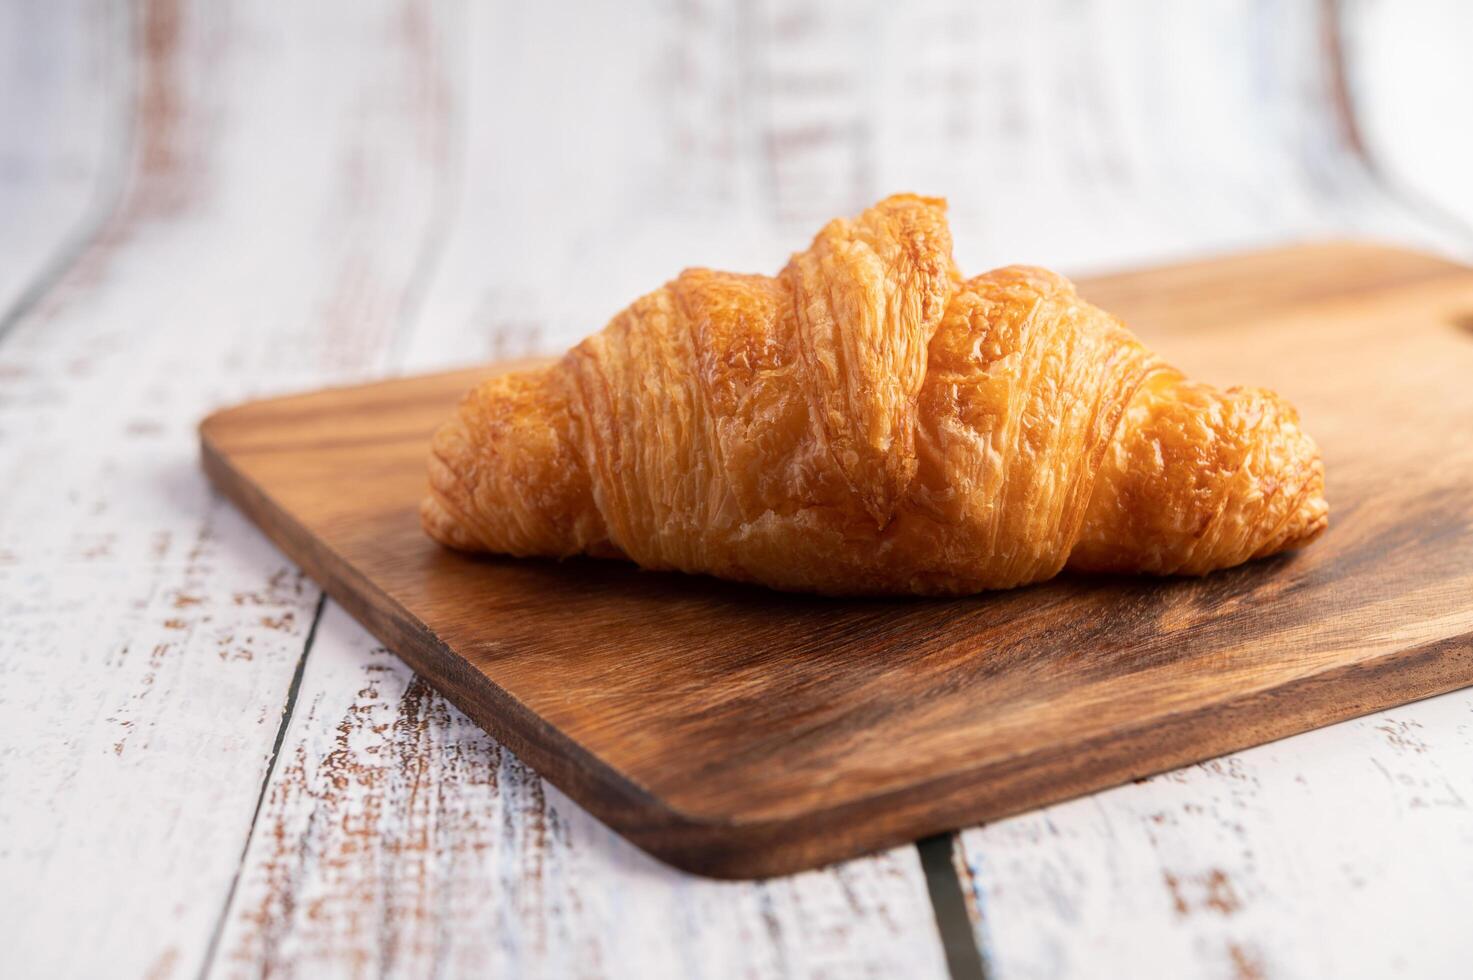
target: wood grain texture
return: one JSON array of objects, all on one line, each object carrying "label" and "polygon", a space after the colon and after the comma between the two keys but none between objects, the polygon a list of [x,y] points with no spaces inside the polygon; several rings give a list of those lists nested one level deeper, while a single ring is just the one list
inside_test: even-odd
[{"label": "wood grain texture", "polygon": [[960,860],[972,887],[977,929],[992,976],[1012,978],[1090,978],[1106,963],[1114,976],[1339,977],[1462,977],[1473,952],[1473,939],[1459,921],[1473,895],[1473,884],[1460,851],[1473,843],[1473,698],[1461,691],[1231,755],[1082,799],[961,833]]},{"label": "wood grain texture", "polygon": [[0,217],[0,331],[54,282],[55,277],[116,202],[126,158],[134,75],[128,41],[131,24],[126,7],[98,0],[60,0],[54,3],[19,2],[0,5]]},{"label": "wood grain texture", "polygon": [[709,881],[675,873],[627,844],[536,775],[333,605],[322,619],[302,683],[302,690],[258,824],[215,965],[214,976],[301,975],[315,978],[372,975],[682,977],[773,976],[946,976],[929,903],[910,848],[817,872],[752,884]]},{"label": "wood grain texture", "polygon": [[[1469,243],[1383,187],[1325,124],[1316,0],[1274,5],[936,0],[847,11],[824,3],[638,3],[568,15],[559,5],[428,3],[264,7],[142,0],[127,5],[19,0],[1,10],[0,308],[17,294],[42,300],[0,347],[0,653],[0,935],[13,973],[196,975],[234,865],[314,605],[316,591],[199,483],[190,418],[228,400],[376,373],[557,350],[683,263],[760,269],[802,243],[812,223],[904,186],[949,194],[969,267],[1027,258],[1077,271],[1285,238],[1352,232],[1469,253]],[[1367,964],[1448,946],[1462,931],[1457,875],[1473,845],[1451,810],[1434,820],[1402,791],[1470,766],[1460,732],[1473,702],[1464,694],[1397,709],[1429,749],[1401,755],[1392,779],[1318,779],[1311,795],[1282,792],[1283,756],[1259,756],[1259,782],[1236,784],[1244,833],[1262,839],[1328,811],[1338,833],[1304,832],[1293,861],[1258,869],[1276,909],[1349,911]],[[1456,112],[1465,41],[1432,1],[1338,4],[1354,31],[1352,77],[1372,150],[1392,150],[1396,177],[1461,196]],[[1026,907],[988,938],[1001,977],[1040,936],[1095,952],[1092,974],[1129,973],[1130,948],[1088,943],[1099,909],[1142,907],[1161,887],[1153,878],[1059,876],[1138,818],[1075,804],[1048,810],[1058,860],[1015,862],[1015,894],[1030,870],[1054,897]],[[752,973],[810,975],[891,963],[891,925],[914,923],[915,866],[897,851],[895,888],[816,881],[784,905],[757,901],[771,946]],[[314,847],[309,832],[349,811],[376,811],[389,838],[411,811],[390,781],[355,781],[312,818],[281,823],[302,863],[272,906],[272,970],[288,974],[309,947],[316,973],[389,973],[364,956],[382,920],[356,913],[298,942],[327,880],[370,851]],[[580,908],[622,906],[691,884],[604,835],[574,836],[578,879],[489,927],[506,954],[536,973],[539,941]],[[649,948],[677,974],[748,937],[745,884],[711,901],[711,916],[640,920]],[[359,880],[406,920],[460,922],[431,900],[454,864],[378,861]],[[531,887],[518,869],[548,869],[537,807],[509,808],[494,876],[517,887],[455,893],[486,910]],[[44,273],[90,219],[87,183],[100,175],[131,188],[117,216],[61,280]],[[1283,974],[1338,934],[1305,928],[1258,932],[1257,950]],[[364,643],[349,673],[307,672],[298,701],[368,689],[383,658]],[[1201,953],[1188,973],[1219,968],[1210,915],[1170,920],[1174,948]],[[275,851],[253,843],[216,967],[261,973],[230,953],[260,863]],[[109,649],[154,650],[192,610],[209,621],[163,653],[164,669],[115,669]],[[1337,764],[1368,750],[1356,722],[1311,736]],[[1013,846],[995,835],[969,836],[981,890]],[[447,157],[432,191],[409,159],[430,141]],[[131,738],[117,758],[110,706],[135,704]],[[1344,850],[1362,886],[1350,897],[1330,872]],[[637,970],[637,963],[585,960],[567,966],[584,975]],[[361,739],[336,752],[372,766],[381,743]],[[290,766],[276,769],[261,814],[300,796],[275,792]],[[841,929],[836,903],[850,887],[866,891]],[[925,965],[925,930],[895,941]],[[254,661],[211,659],[230,636]],[[430,958],[443,975],[477,972],[472,962]],[[145,160],[119,119],[150,129]],[[95,173],[93,153],[124,162],[124,176]],[[405,288],[399,249],[414,247],[415,285]],[[460,790],[443,781],[433,806],[455,810]],[[1183,825],[1181,848],[1203,847],[1203,825]],[[464,948],[448,928],[414,941]],[[579,270],[579,290],[553,289],[566,267]],[[1378,850],[1385,839],[1417,840],[1418,852]],[[173,543],[155,558],[147,539],[167,533]],[[290,630],[261,626],[292,612]]]},{"label": "wood grain texture", "polygon": [[1441,116],[1467,114],[1466,93],[1473,84],[1473,67],[1463,53],[1473,33],[1473,8],[1456,0],[1410,0],[1399,4],[1343,2],[1338,34],[1344,54],[1345,83],[1356,135],[1366,155],[1388,186],[1421,213],[1459,238],[1465,249],[1473,247],[1473,189],[1466,176],[1473,168],[1473,134],[1467,127],[1440,125]]},{"label": "wood grain texture", "polygon": [[[785,882],[727,885],[701,881],[649,860],[535,777],[482,782],[476,773],[489,756],[515,772],[526,773],[510,750],[478,736],[489,748],[442,775],[447,756],[431,745],[426,778],[438,787],[435,797],[403,794],[404,779],[350,780],[342,792],[301,791],[288,761],[291,739],[271,780],[211,972],[228,976],[262,969],[325,975],[371,972],[476,975],[480,957],[523,975],[721,976],[738,969],[754,976],[941,974],[944,970],[919,862],[911,848]],[[672,215],[634,205],[655,199],[663,181],[719,167],[710,157],[700,167],[669,158],[666,91],[670,59],[698,34],[714,42],[721,29],[684,7],[588,8],[573,20],[538,5],[468,6],[456,28],[473,54],[450,80],[450,109],[462,123],[449,143],[465,154],[445,237],[411,329],[397,335],[385,364],[430,365],[546,349],[618,300],[627,275],[662,275],[659,263],[677,262],[708,205]],[[424,683],[381,684],[384,656],[360,629],[335,620],[330,603],[327,621],[355,634],[355,658],[329,673],[314,669],[317,646],[307,659],[298,705],[370,690],[380,711],[418,717]],[[465,855],[456,862],[367,861],[371,838],[320,834],[352,813],[372,813],[389,849],[419,812],[437,827],[438,842]],[[339,766],[375,768],[383,757],[379,742],[357,739],[327,744],[339,721],[330,713],[317,713],[321,734],[292,728],[305,741],[306,771],[327,779]],[[643,240],[661,243],[651,255],[625,248],[623,263],[610,270],[609,233],[635,219],[655,226]],[[379,949],[380,914],[416,924],[383,960],[364,958],[363,949]],[[553,270],[569,262],[586,270],[585,289],[573,293],[548,286]],[[555,838],[539,831],[550,800],[562,800],[559,820],[588,831]],[[455,822],[439,815],[473,806],[502,814],[498,822]],[[347,875],[377,899],[370,912],[354,894],[329,885]],[[688,123],[715,135],[723,124],[704,109],[692,110]],[[749,214],[760,247],[785,247]],[[278,847],[302,866],[284,875]],[[272,902],[259,901],[261,881],[274,881]],[[572,946],[551,940],[571,929],[579,934]],[[610,36],[621,37],[618,58],[611,57]],[[327,926],[306,912],[321,909]],[[630,31],[636,20],[654,29]],[[456,915],[443,904],[453,894]]]},{"label": "wood grain texture", "polygon": [[[160,1],[140,5],[113,39],[138,78],[120,93],[136,133],[125,143],[124,196],[78,255],[0,345],[0,640],[0,940],[17,975],[76,976],[259,972],[232,954],[256,949],[276,972],[293,973],[297,949],[321,976],[331,962],[350,975],[373,931],[366,919],[347,917],[299,945],[296,897],[321,888],[341,849],[287,879],[264,945],[237,928],[256,909],[252,870],[240,868],[258,800],[318,606],[319,591],[210,490],[195,468],[194,417],[225,400],[380,373],[411,348],[434,351],[433,340],[408,343],[455,196],[464,13],[458,5],[392,3],[299,9],[226,8]],[[911,851],[768,891],[742,888],[707,891],[701,909],[659,935],[664,962],[699,962],[704,950],[751,946],[750,962],[818,973],[827,960],[861,966],[902,955],[932,976],[941,968],[919,867]],[[578,904],[611,909],[624,895],[687,891],[671,873],[622,858],[594,833],[572,845],[579,878],[547,890],[547,903],[519,905],[496,942],[513,963],[562,954],[539,939]],[[406,969],[416,973],[426,942],[448,942],[451,925],[417,883],[456,869],[391,862],[358,868],[387,905],[434,929],[415,935]],[[505,869],[539,868],[555,842],[533,831],[543,811],[512,804],[491,834],[511,841],[495,855]],[[388,825],[409,818],[384,800],[385,782],[350,781],[343,807],[375,809]],[[465,915],[495,923],[503,889],[459,893]],[[275,789],[293,770],[283,762],[262,805],[262,820],[292,797]],[[343,675],[310,672],[300,696],[310,702],[319,681],[339,693]],[[448,777],[443,799],[453,807],[461,784]],[[375,657],[350,668],[371,681]],[[487,838],[466,834],[461,843],[481,850]],[[283,846],[309,854],[310,838]],[[644,936],[660,931],[653,909]]]},{"label": "wood grain texture", "polygon": [[[326,383],[375,371],[415,271],[438,181],[435,163],[411,134],[424,117],[394,95],[417,61],[376,34],[343,39],[261,8],[156,2],[140,6],[117,59],[134,64],[124,196],[76,259],[17,322],[0,347],[0,796],[0,935],[7,974],[18,976],[197,975],[239,864],[287,695],[318,603],[319,591],[208,489],[193,467],[194,417],[226,397],[244,397],[276,386]],[[364,23],[397,24],[397,4],[351,5]],[[285,139],[296,149],[290,156],[259,152]]]},{"label": "wood grain texture", "polygon": [[1380,248],[1323,245],[1085,283],[1082,293],[1135,322],[1145,337],[1192,374],[1221,382],[1248,378],[1279,389],[1297,404],[1324,449],[1335,526],[1309,551],[1191,581],[1072,579],[955,602],[815,600],[594,561],[475,560],[440,550],[421,535],[416,512],[426,437],[479,372],[429,376],[248,405],[212,416],[202,427],[205,465],[214,481],[340,602],[471,715],[582,804],[640,846],[678,866],[723,877],[783,873],[1015,811],[1473,682],[1473,446],[1445,439],[1446,428],[1473,425],[1473,345],[1456,321],[1473,303],[1473,272],[1445,262]]},{"label": "wood grain texture", "polygon": [[959,264],[968,270],[1029,261],[1074,274],[1122,269],[1288,240],[1364,236],[1448,254],[1473,255],[1473,242],[1425,218],[1382,187],[1343,138],[1325,64],[1319,0],[1253,7],[1137,0],[1124,15],[1111,0],[1057,0],[1020,6],[1003,0],[942,0],[884,5],[695,1],[673,8],[640,0],[615,8],[592,7],[573,19],[546,5],[472,5],[468,11],[463,174],[446,243],[402,363],[423,370],[560,351],[602,325],[614,312],[685,266],[768,270],[806,243],[820,223],[905,188],[948,197]]}]

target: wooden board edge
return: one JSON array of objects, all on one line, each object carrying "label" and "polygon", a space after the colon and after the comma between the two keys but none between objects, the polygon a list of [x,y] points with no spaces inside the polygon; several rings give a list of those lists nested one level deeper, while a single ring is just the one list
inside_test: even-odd
[{"label": "wooden board edge", "polygon": [[[1454,257],[1427,249],[1370,237],[1345,236],[1332,238],[1310,238],[1266,247],[1253,245],[1188,255],[1167,262],[1111,268],[1093,268],[1070,278],[1083,290],[1088,287],[1111,286],[1132,288],[1168,277],[1211,273],[1231,280],[1242,266],[1259,264],[1265,261],[1291,262],[1328,253],[1341,253],[1342,258],[1384,259],[1403,263],[1413,261],[1422,265],[1419,269],[1387,279],[1355,284],[1348,292],[1354,293],[1421,284],[1450,276],[1465,276],[1473,272],[1473,266]],[[1315,302],[1324,298],[1319,290],[1312,290],[1289,299],[1290,303]],[[1346,295],[1347,289],[1342,286],[1334,295]]]},{"label": "wooden board edge", "polygon": [[[417,619],[306,528],[261,487],[233,465],[227,452],[218,445],[213,430],[230,414],[262,403],[254,402],[217,411],[200,424],[201,464],[212,485],[244,513],[286,556],[295,562],[357,621],[440,692],[541,773],[561,773],[557,752],[574,758],[597,776],[587,787],[579,779],[555,778],[551,780],[576,800],[592,802],[603,798],[587,795],[591,789],[618,799],[628,808],[655,817],[668,808],[584,748],[541,720],[535,713],[466,662],[429,629],[409,630],[364,597],[373,597],[405,623],[418,623]],[[447,674],[467,686],[465,690],[447,688],[439,679]]]},{"label": "wooden board edge", "polygon": [[822,810],[780,820],[738,822],[691,815],[677,810],[550,725],[454,652],[430,630],[405,628],[418,620],[325,544],[319,541],[266,491],[235,467],[216,439],[216,431],[233,413],[250,410],[257,402],[216,411],[200,424],[201,464],[210,482],[369,632],[449,700],[546,779],[633,844],[675,868],[714,878],[741,880],[796,873],[912,840],[903,829],[894,840],[873,844],[863,835],[836,839]]},{"label": "wooden board edge", "polygon": [[[1280,685],[1148,721],[1135,728],[1033,752],[861,801],[854,806],[907,808],[906,796],[922,797],[935,812],[930,822],[915,821],[910,839],[952,831],[1013,816],[1338,723],[1473,686],[1473,632],[1469,632],[1299,677]],[[892,835],[886,835],[878,846],[897,842]]]},{"label": "wooden board edge", "polygon": [[742,879],[792,873],[1048,805],[1295,734],[1473,684],[1473,632],[1309,675],[1279,686],[1199,708],[1091,741],[1055,747],[796,816],[747,821],[717,819],[681,812],[545,722],[448,647],[395,601],[314,536],[233,463],[217,437],[233,416],[266,404],[311,396],[297,395],[248,403],[214,412],[200,424],[201,463],[211,482],[356,619],[456,705],[562,791],[631,842],[674,867],[712,877]]},{"label": "wooden board edge", "polygon": [[[239,418],[249,416],[262,410],[295,402],[308,402],[319,399],[330,400],[337,396],[365,389],[396,385],[409,386],[430,383],[440,379],[464,377],[467,391],[479,380],[488,379],[508,372],[548,366],[557,359],[548,357],[520,357],[479,364],[468,364],[416,373],[382,375],[367,381],[357,381],[267,395],[242,402],[218,407],[203,418],[197,427],[202,441],[219,442],[222,431]],[[447,408],[448,415],[453,406]]]},{"label": "wooden board edge", "polygon": [[[215,439],[215,431],[235,413],[262,403],[254,402],[213,412],[199,426],[202,468],[213,486],[243,512],[288,558],[296,563],[359,623],[457,707],[551,783],[632,843],[675,868],[711,877],[740,880],[795,872],[876,849],[863,846],[811,860],[769,862],[743,844],[765,847],[765,833],[754,836],[745,831],[770,829],[681,813],[553,727],[459,656],[430,630],[405,628],[417,619],[313,535],[251,479],[237,469]],[[714,842],[714,848],[688,846],[689,841]]]}]

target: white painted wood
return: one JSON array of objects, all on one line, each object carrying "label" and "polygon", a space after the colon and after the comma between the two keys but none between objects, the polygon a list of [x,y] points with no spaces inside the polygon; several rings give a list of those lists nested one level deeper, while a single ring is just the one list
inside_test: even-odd
[{"label": "white painted wood", "polygon": [[80,244],[80,240],[113,205],[127,144],[131,82],[129,33],[132,27],[126,7],[97,0],[20,0],[0,5],[0,318],[4,318],[48,279],[48,274]]},{"label": "white painted wood", "polygon": [[[630,298],[692,263],[771,271],[828,214],[853,210],[888,190],[910,188],[950,195],[959,261],[973,270],[1017,259],[1094,270],[1291,239],[1353,234],[1467,255],[1468,241],[1408,208],[1374,179],[1348,138],[1325,45],[1323,7],[1308,3],[1246,9],[1240,4],[1183,5],[1135,3],[1125,18],[1116,4],[912,4],[875,8],[696,10],[671,61],[681,85],[665,104],[652,91],[621,114],[606,101],[544,95],[548,86],[577,87],[577,72],[617,24],[593,22],[551,62],[539,39],[557,34],[556,15],[522,10],[518,31],[483,69],[472,64],[471,98],[497,115],[483,126],[472,111],[468,173],[514,174],[512,182],[468,180],[458,225],[409,355],[419,365],[559,348],[595,328]],[[1145,871],[1077,879],[1071,869],[1116,861],[1111,843],[1117,835],[1158,833],[1149,817],[1113,818],[1080,803],[1054,819],[1068,828],[1046,857],[988,829],[964,836],[970,883],[985,911],[979,935],[999,976],[1200,974],[1252,975],[1262,963],[1312,976],[1317,966],[1354,967],[1299,921],[1264,933],[1275,914],[1245,917],[1221,935],[1212,916],[1141,915],[1138,929],[1121,920],[1160,904],[1162,860],[1136,861]],[[562,128],[581,135],[597,160],[650,168],[655,185],[629,180],[624,197],[580,187],[609,175],[578,155],[549,159],[527,149]],[[1334,908],[1332,888],[1287,866],[1258,884],[1281,904]],[[1276,791],[1259,798],[1260,835],[1284,821],[1317,819],[1301,795]],[[1370,930],[1374,905],[1359,919],[1366,964],[1389,965],[1409,938]],[[640,32],[624,42],[630,65],[661,65],[659,36]],[[1435,966],[1460,934],[1434,918],[1423,964]],[[1367,792],[1384,801],[1384,787],[1358,779],[1341,789],[1345,807]],[[1182,889],[1214,886],[1213,868],[1182,867]],[[650,151],[661,111],[669,114],[677,145]],[[1179,847],[1190,851],[1210,828],[1187,824]],[[1154,958],[1144,958],[1152,929],[1171,935]],[[1444,824],[1440,846],[1466,847],[1455,827]],[[642,202],[616,218],[602,210],[626,200]],[[1331,746],[1353,738],[1334,729],[1318,737]],[[1393,892],[1417,876],[1383,878]],[[539,81],[507,95],[512,78]],[[1270,764],[1266,784],[1286,778]],[[1314,852],[1333,866],[1334,848]]]},{"label": "white painted wood", "polygon": [[[303,705],[270,788],[244,869],[241,853],[319,593],[207,487],[195,464],[194,424],[211,407],[260,393],[350,379],[394,365],[395,338],[411,320],[452,201],[460,10],[391,7],[233,11],[162,4],[142,11],[138,124],[126,198],[77,263],[1,344],[0,468],[14,477],[0,485],[0,591],[7,628],[0,637],[0,943],[16,976],[193,975],[209,965],[221,973],[358,974],[385,958],[407,976],[433,966],[464,976],[490,955],[513,971],[684,975],[743,963],[755,974],[943,972],[933,919],[913,849],[769,885],[718,885],[681,876],[645,858],[555,794],[388,659],[335,610],[303,678]],[[371,725],[337,746],[338,726],[367,715],[373,690],[394,718],[423,709],[429,728],[375,745]],[[404,841],[435,827],[456,860],[416,862]],[[305,796],[292,794],[301,759],[316,779]],[[377,769],[379,777],[334,782],[335,774]],[[217,959],[209,959],[217,922],[225,924]],[[377,900],[368,911],[344,883]],[[436,793],[403,792],[417,778]],[[274,861],[272,847],[302,859]]]},{"label": "white painted wood", "polygon": [[1345,14],[1342,31],[1347,59],[1347,80],[1361,136],[1372,159],[1407,197],[1424,208],[1449,214],[1466,240],[1473,242],[1473,149],[1473,63],[1467,55],[1473,40],[1473,6],[1458,0],[1341,0]]},{"label": "white painted wood", "polygon": [[755,269],[776,265],[814,229],[776,229],[760,185],[764,151],[742,107],[745,18],[733,5],[698,2],[673,8],[653,0],[584,7],[576,18],[546,4],[471,5],[463,179],[452,228],[419,324],[404,357],[416,369],[565,348],[598,327],[636,296],[659,285],[688,264]]},{"label": "white painted wood", "polygon": [[1344,141],[1325,55],[1323,4],[1308,2],[1249,6],[1233,1],[1185,4],[1164,0],[1057,0],[1033,4],[936,2],[909,6],[873,33],[882,39],[877,65],[876,186],[934,188],[952,199],[958,261],[970,270],[1026,260],[1079,274],[1312,237],[1365,235],[1442,251],[1469,250],[1470,243],[1415,216],[1378,185]]},{"label": "white painted wood", "polygon": [[[222,977],[270,971],[307,976],[397,975],[622,976],[942,976],[945,966],[917,854],[912,847],[831,869],[766,883],[714,883],[667,868],[627,844],[537,777],[372,642],[332,604],[306,664],[296,709],[228,914],[211,973]],[[651,161],[670,167],[668,111],[650,93],[662,76],[645,71],[694,27],[651,6],[659,47],[640,48],[641,32],[617,59],[598,55],[627,22],[627,11],[595,8],[572,25],[557,9],[507,5],[468,8],[469,83],[462,93],[466,160],[446,244],[422,311],[389,363],[422,366],[543,350],[551,337],[581,331],[586,305],[627,300],[626,273],[652,281],[660,259],[676,264],[680,239],[665,240],[651,255],[619,245],[642,200],[657,201],[660,177]]]},{"label": "white painted wood", "polygon": [[685,4],[669,17],[651,3],[590,8],[574,19],[540,5],[474,6],[472,12],[466,164],[454,227],[405,363],[425,368],[483,358],[560,350],[600,327],[623,306],[691,264],[771,273],[833,214],[850,213],[897,189],[949,196],[958,262],[971,271],[1024,260],[1082,273],[1318,236],[1368,236],[1452,254],[1473,255],[1473,242],[1387,193],[1345,142],[1326,54],[1322,5],[1311,1],[1247,8],[1233,0],[1188,5],[1162,0],[1015,3],[929,0],[905,4]]},{"label": "white painted wood", "polygon": [[180,976],[198,973],[240,859],[288,688],[316,605],[317,592],[231,508],[209,492],[197,466],[195,424],[209,408],[257,393],[358,376],[373,368],[394,329],[420,260],[445,174],[434,138],[438,121],[404,95],[435,71],[432,54],[404,37],[404,11],[385,3],[287,8],[158,2],[140,11],[137,116],[126,198],[82,257],[0,343],[0,837],[0,941],[7,976]]},{"label": "white painted wood", "polygon": [[[0,944],[15,975],[418,975],[759,976],[938,975],[944,968],[913,849],[771,883],[713,883],[678,874],[636,852],[521,766],[329,605],[245,857],[246,837],[318,593],[205,487],[194,463],[193,422],[210,407],[260,393],[566,346],[687,264],[772,271],[826,219],[901,188],[949,195],[964,268],[1033,260],[1079,272],[1295,238],[1354,232],[1468,255],[1466,239],[1387,192],[1346,142],[1325,66],[1320,3],[1045,2],[796,3],[452,4],[211,5],[152,0],[131,19],[137,108],[125,200],[80,260],[0,344],[0,900]],[[996,975],[1437,973],[1468,958],[1454,910],[1467,904],[1469,697],[1456,694],[963,835],[959,848]],[[79,226],[84,179],[63,179],[25,222],[0,219],[0,303],[36,273],[24,236]],[[97,160],[117,137],[74,125],[52,142],[0,137],[35,162],[60,145]],[[58,67],[37,82],[37,96],[105,120],[105,106]],[[56,25],[97,9],[79,0],[55,21],[25,5],[0,17],[37,17],[66,64],[90,42]],[[1380,69],[1351,76],[1386,122],[1408,101]],[[30,98],[0,96],[1,121],[25,117]],[[0,170],[0,208],[25,194]]]},{"label": "white painted wood", "polygon": [[[1472,696],[1462,692],[1355,721],[961,834],[957,860],[969,885],[978,941],[996,978],[1127,976],[1320,977],[1464,977],[1473,958],[1473,936],[1461,915],[1473,894],[1473,829],[1465,801],[1473,796]],[[1157,112],[1143,121],[1186,147],[1211,149],[1189,165],[1155,153],[1146,155],[1165,164],[1159,176],[1223,189],[1225,210],[1242,207],[1242,225],[1211,201],[1172,196],[1176,226],[1160,243],[1195,251],[1187,236],[1271,232],[1289,238],[1345,230],[1471,257],[1473,240],[1420,201],[1418,187],[1437,188],[1437,164],[1409,171],[1413,194],[1376,184],[1344,128],[1325,126],[1336,118],[1335,92],[1322,57],[1324,25],[1307,4],[1297,13],[1274,7],[1272,21],[1253,28],[1266,43],[1239,45],[1252,63],[1213,58],[1211,47],[1240,34],[1247,23],[1178,16],[1169,40],[1176,67],[1151,81],[1171,100],[1226,94],[1236,66],[1238,94],[1196,119]],[[1378,162],[1425,158],[1446,149],[1458,160],[1458,137],[1439,142],[1429,128],[1446,114],[1411,111],[1424,103],[1384,63],[1348,73],[1363,100],[1386,114],[1361,130]],[[1446,35],[1462,51],[1454,19],[1410,16],[1404,5],[1360,5],[1348,29],[1351,53]],[[1455,74],[1433,68],[1417,74],[1415,84],[1453,93]],[[1108,48],[1132,77],[1143,61],[1128,41]],[[1233,153],[1228,141],[1198,144],[1222,121],[1232,125],[1216,134],[1258,150]],[[1106,93],[1091,118],[1116,119],[1125,114]],[[1422,136],[1410,158],[1386,145]],[[1131,205],[1131,215],[1149,214],[1152,206]],[[1193,83],[1182,69],[1212,81]]]},{"label": "white painted wood", "polygon": [[1473,695],[1459,692],[1314,732],[964,833],[960,843],[992,975],[999,978],[1124,976],[1319,977],[1463,977],[1473,959],[1473,938],[1464,913],[1473,901],[1468,855],[1473,852]]},{"label": "white painted wood", "polygon": [[945,976],[945,968],[926,891],[911,847],[826,870],[758,883],[717,882],[673,871],[629,845],[545,783],[376,643],[336,605],[330,605],[314,641],[295,710],[256,830],[214,970],[215,976],[506,976],[510,977]]}]

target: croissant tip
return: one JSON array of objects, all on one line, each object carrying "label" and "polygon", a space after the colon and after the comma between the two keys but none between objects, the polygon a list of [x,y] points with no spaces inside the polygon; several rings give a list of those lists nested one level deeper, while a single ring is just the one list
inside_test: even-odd
[{"label": "croissant tip", "polygon": [[1294,549],[1305,547],[1315,541],[1327,531],[1329,526],[1329,510],[1328,503],[1321,497],[1311,512],[1311,516],[1306,521],[1302,529],[1286,547]]},{"label": "croissant tip", "polygon": [[422,528],[429,536],[442,545],[459,551],[472,552],[482,550],[482,546],[437,496],[433,492],[421,500],[419,508],[419,515]]}]

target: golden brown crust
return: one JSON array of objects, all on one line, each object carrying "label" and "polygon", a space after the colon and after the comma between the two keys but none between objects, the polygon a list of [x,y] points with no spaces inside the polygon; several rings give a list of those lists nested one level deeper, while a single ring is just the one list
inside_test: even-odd
[{"label": "golden brown crust", "polygon": [[577,448],[567,440],[572,427],[560,377],[552,371],[511,373],[491,379],[466,395],[455,417],[434,435],[429,463],[430,494],[420,506],[423,523],[430,534],[449,546],[468,551],[494,551],[520,556],[560,556],[608,550],[608,535],[602,518],[594,504],[590,481]]},{"label": "golden brown crust", "polygon": [[953,266],[943,201],[898,195],[851,221],[833,221],[775,278],[693,269],[636,302],[546,370],[494,378],[472,392],[434,439],[423,519],[427,532],[452,548],[522,555],[624,555],[645,567],[700,572],[787,589],[842,594],[961,594],[1043,580],[1063,569],[1198,574],[1306,543],[1323,530],[1327,517],[1319,452],[1286,402],[1257,389],[1216,390],[1188,380],[1161,362],[1118,321],[1080,299],[1068,281],[1042,269],[1007,267],[964,282]]}]

